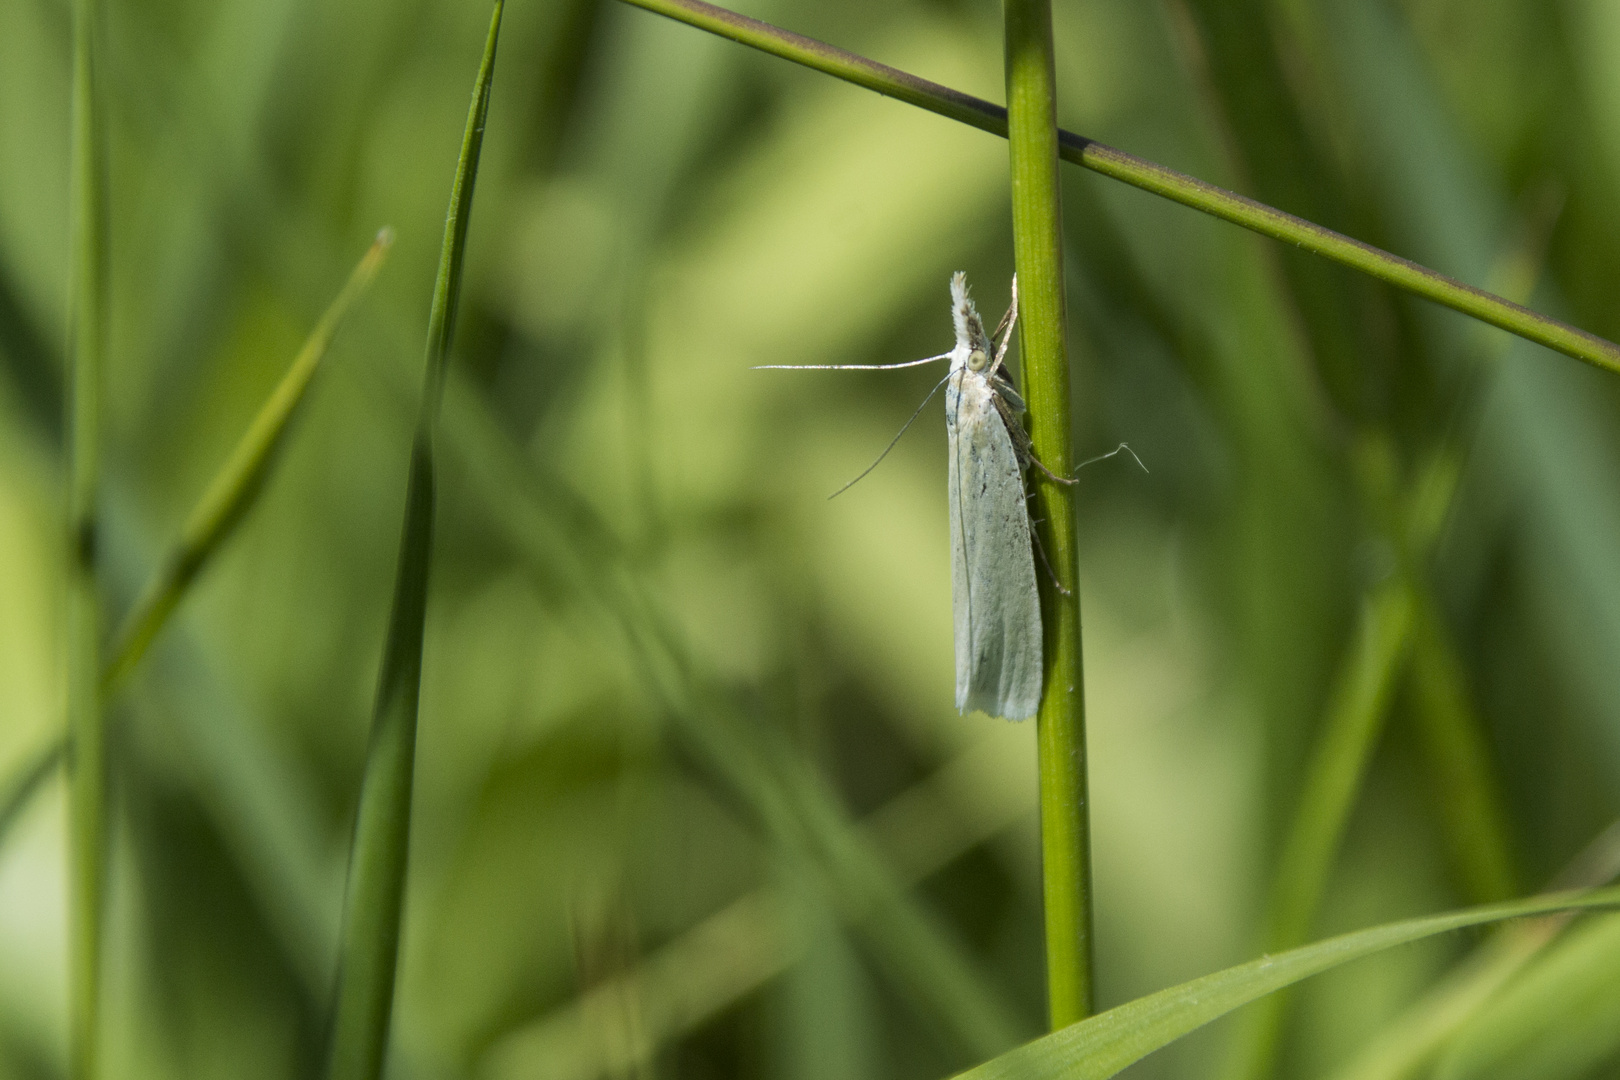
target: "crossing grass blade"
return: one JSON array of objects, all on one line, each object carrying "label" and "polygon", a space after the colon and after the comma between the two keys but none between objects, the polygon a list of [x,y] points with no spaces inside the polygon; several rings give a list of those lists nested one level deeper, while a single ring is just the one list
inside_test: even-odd
[{"label": "crossing grass blade", "polygon": [[[1060,159],[1341,264],[1417,296],[1452,309],[1605,370],[1620,374],[1620,345],[1373,246],[1265,204],[1067,130],[1058,129]],[[1007,113],[1003,107],[832,46],[698,0],[624,0],[637,6],[1003,137],[1008,133]]]},{"label": "crossing grass blade", "polygon": [[424,389],[410,459],[403,529],[393,602],[350,856],[326,1074],[332,1080],[375,1080],[382,1072],[391,1018],[409,842],[420,677],[434,522],[433,439],[461,284],[466,237],[491,90],[503,2],[496,0],[476,83],[451,196],[429,322]]},{"label": "crossing grass blade", "polygon": [[185,593],[192,581],[254,504],[297,411],[307,393],[346,314],[375,278],[393,240],[392,231],[384,228],[356,266],[342,290],[323,315],[286,372],[185,521],[180,534],[118,630],[103,677],[103,693],[110,693],[140,660]]},{"label": "crossing grass blade", "polygon": [[1074,1024],[1000,1056],[959,1076],[959,1080],[1043,1080],[1060,1076],[1067,1080],[1105,1080],[1156,1050],[1239,1007],[1314,975],[1390,948],[1454,930],[1506,920],[1568,911],[1620,907],[1620,889],[1609,888],[1590,892],[1556,894],[1390,923],[1328,939],[1280,954],[1261,958],[1151,994]]}]

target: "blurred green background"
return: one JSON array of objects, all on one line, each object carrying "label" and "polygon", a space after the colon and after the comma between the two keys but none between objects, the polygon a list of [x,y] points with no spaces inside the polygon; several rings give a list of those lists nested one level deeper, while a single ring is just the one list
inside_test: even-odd
[{"label": "blurred green background", "polygon": [[[827,502],[884,447],[937,375],[750,372],[750,364],[902,361],[949,347],[946,278],[963,268],[994,319],[1011,273],[1005,145],[986,135],[606,0],[542,0],[507,10],[449,390],[393,1077],[938,1077],[1041,1029],[1044,1015],[1032,727],[954,714],[943,430],[936,404],[869,478]],[[1312,936],[1541,887],[1620,811],[1620,383],[1139,191],[1070,168],[1064,179],[1077,442],[1083,457],[1128,440],[1152,473],[1113,459],[1084,471],[1080,528],[1102,1004],[1111,1005],[1259,953],[1269,877],[1371,598],[1399,578],[1430,604],[1490,814],[1458,823],[1448,756],[1422,734],[1436,704],[1404,653],[1385,672],[1387,707]],[[105,480],[107,610],[115,620],[378,226],[397,229],[393,258],[343,331],[263,498],[115,703],[109,1058],[118,1076],[304,1077],[318,1070],[349,833],[388,607],[433,266],[487,8],[481,3],[113,0],[107,25],[114,269]],[[1061,124],[1518,297],[1612,339],[1620,328],[1620,6],[1608,0],[1055,0]],[[58,735],[69,16],[63,0],[6,0],[0,7],[0,789]],[[1465,1027],[1437,1064],[1440,1075],[1572,1077],[1620,1074],[1620,933],[1588,921]],[[64,813],[59,779],[26,804],[0,846],[0,1077],[57,1077],[65,1055]],[[986,0],[748,1],[741,10],[963,90],[1000,100],[1000,9]],[[1454,937],[1321,977],[1297,994],[1278,1069],[1322,1077],[1348,1061],[1473,941]],[[1142,1077],[1212,1076],[1230,1025],[1219,1025],[1138,1065]],[[1409,504],[1432,518],[1421,544],[1399,523]]]}]

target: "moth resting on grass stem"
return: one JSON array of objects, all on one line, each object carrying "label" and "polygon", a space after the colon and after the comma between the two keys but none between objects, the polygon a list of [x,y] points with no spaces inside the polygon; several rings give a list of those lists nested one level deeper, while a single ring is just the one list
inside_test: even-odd
[{"label": "moth resting on grass stem", "polygon": [[1074,482],[1051,474],[1034,458],[1021,418],[1026,409],[1003,365],[1017,315],[1016,278],[1011,305],[994,335],[989,335],[968,292],[963,272],[956,272],[950,284],[956,344],[949,353],[891,365],[768,365],[764,367],[818,370],[890,370],[949,359],[950,369],[877,460],[835,496],[874,469],[942,385],[946,390],[946,420],[949,449],[949,502],[956,667],[956,705],[961,712],[975,709],[1014,720],[1035,716],[1042,690],[1042,625],[1035,573],[1035,553],[1024,484],[1024,469],[1032,464],[1058,483]]}]

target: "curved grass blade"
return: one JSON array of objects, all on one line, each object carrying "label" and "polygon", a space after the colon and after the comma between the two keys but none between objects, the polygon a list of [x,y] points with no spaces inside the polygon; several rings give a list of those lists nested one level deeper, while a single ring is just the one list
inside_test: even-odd
[{"label": "curved grass blade", "polygon": [[332,1080],[376,1080],[382,1071],[391,1017],[409,840],[421,664],[434,522],[433,439],[461,284],[466,237],[492,83],[503,1],[496,0],[470,109],[451,197],[429,322],[424,389],[411,454],[397,578],[351,848],[326,1074]]},{"label": "curved grass blade", "polygon": [[71,302],[67,418],[68,445],[66,639],[66,725],[72,769],[69,790],[70,921],[69,926],[69,1076],[75,1080],[93,1080],[99,1073],[102,926],[107,858],[105,728],[100,686],[101,624],[97,556],[101,394],[107,341],[109,204],[103,107],[99,69],[103,21],[100,0],[76,0],[73,7]]},{"label": "curved grass blade", "polygon": [[1043,1037],[960,1075],[960,1080],[1040,1080],[1061,1077],[1065,1080],[1104,1080],[1156,1050],[1239,1007],[1316,974],[1384,950],[1449,931],[1506,920],[1569,911],[1620,907],[1620,887],[1594,891],[1548,895],[1390,923],[1325,940],[1274,956],[1263,957],[1132,1001]]},{"label": "curved grass blade", "polygon": [[290,366],[185,521],[180,534],[120,626],[103,677],[103,693],[110,693],[140,660],[195,577],[255,502],[276,454],[348,310],[371,284],[392,242],[392,230],[383,229],[354,269],[342,290],[322,316]]},{"label": "curved grass blade", "polygon": [[[1373,246],[1217,186],[1059,128],[1059,155],[1062,159],[1349,267],[1393,286],[1611,372],[1620,373],[1620,346],[1577,328]],[[1007,113],[1002,107],[823,43],[698,0],[624,0],[634,5],[1000,136],[1007,136]]]}]

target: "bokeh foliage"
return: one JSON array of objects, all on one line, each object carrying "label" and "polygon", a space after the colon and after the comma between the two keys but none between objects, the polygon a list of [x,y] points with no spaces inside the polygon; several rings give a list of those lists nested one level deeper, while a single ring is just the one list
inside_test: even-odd
[{"label": "bokeh foliage", "polygon": [[[654,17],[597,0],[555,0],[508,9],[442,430],[439,519],[425,661],[415,814],[393,1066],[397,1076],[937,1076],[1039,1030],[1043,1013],[1031,729],[953,714],[942,425],[924,420],[874,474],[830,504],[823,497],[869,462],[928,388],[927,374],[825,376],[748,372],[751,363],[892,362],[943,348],[947,273],[966,268],[985,309],[999,309],[1011,265],[1004,143]],[[1127,439],[1153,472],[1100,463],[1083,473],[1081,524],[1102,1005],[1250,957],[1268,943],[1268,895],[1326,724],[1343,713],[1371,615],[1407,596],[1416,630],[1396,657],[1310,937],[1537,886],[1620,813],[1620,467],[1620,392],[1611,378],[1153,198],[1071,170],[1064,180],[1078,442],[1082,458]],[[109,3],[113,289],[104,453],[105,603],[115,622],[379,225],[398,230],[392,261],[339,338],[262,499],[111,708],[114,824],[108,1056],[124,1075],[305,1076],[319,1063],[347,847],[388,608],[431,283],[484,4]],[[1058,1],[1059,123],[1330,225],[1615,338],[1620,212],[1620,20],[1599,0]],[[61,0],[12,0],[0,6],[0,785],[59,736],[69,19]],[[1534,960],[1438,1057],[1446,1077],[1604,1075],[1620,1062],[1620,938],[1599,916]],[[64,816],[58,785],[26,805],[0,851],[0,1076],[56,1076],[65,1044]],[[761,0],[746,11],[992,100],[1001,98],[1000,12],[980,0],[857,5]],[[1287,1012],[1278,1068],[1311,1077],[1342,1067],[1470,942],[1453,939],[1368,960],[1301,989]],[[1457,744],[1432,735],[1449,702],[1483,750],[1484,799],[1507,825],[1499,851],[1489,812],[1457,815]],[[1147,1060],[1142,1075],[1208,1075],[1230,1023]]]}]

